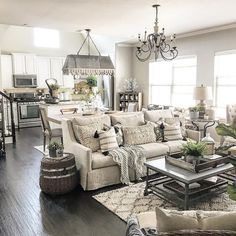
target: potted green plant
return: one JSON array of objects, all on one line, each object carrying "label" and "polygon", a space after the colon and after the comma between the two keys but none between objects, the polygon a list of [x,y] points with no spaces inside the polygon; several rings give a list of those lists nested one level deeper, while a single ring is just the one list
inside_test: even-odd
[{"label": "potted green plant", "polygon": [[52,157],[56,157],[59,155],[57,154],[63,153],[63,144],[59,143],[54,141],[55,142],[50,142],[47,148],[48,148],[49,152],[49,156]]},{"label": "potted green plant", "polygon": [[60,86],[57,84],[51,84],[50,87],[52,91],[52,97],[58,97],[59,90]]},{"label": "potted green plant", "polygon": [[97,78],[94,76],[90,76],[86,78],[87,84],[90,85],[88,86],[92,88],[93,87],[97,87]]},{"label": "potted green plant", "polygon": [[190,107],[189,110],[190,119],[192,120],[200,118],[199,117],[199,107],[195,106],[196,107]]},{"label": "potted green plant", "polygon": [[202,158],[203,154],[203,153],[206,147],[206,143],[202,142],[199,142],[187,141],[187,143],[182,145],[182,151],[185,157],[185,161],[192,163],[196,163],[195,164],[199,162],[201,156]]}]

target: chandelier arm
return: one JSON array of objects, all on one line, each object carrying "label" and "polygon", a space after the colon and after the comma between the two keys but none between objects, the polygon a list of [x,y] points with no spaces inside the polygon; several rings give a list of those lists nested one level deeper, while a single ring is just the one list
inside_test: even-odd
[{"label": "chandelier arm", "polygon": [[170,45],[164,42],[164,43],[160,45],[161,52],[162,50],[164,53],[168,53],[171,49]]},{"label": "chandelier arm", "polygon": [[163,59],[167,61],[169,61],[175,59],[178,55],[178,50],[176,49],[174,50],[170,50],[170,52],[172,56],[171,57],[167,57],[165,56],[163,51],[160,51],[160,53]]},{"label": "chandelier arm", "polygon": [[[147,43],[143,43],[140,48],[141,51],[145,53],[149,52],[150,50],[150,45]],[[146,50],[145,48],[146,46]]]},{"label": "chandelier arm", "polygon": [[139,56],[139,54],[142,54],[143,56],[143,53],[140,53],[137,49],[136,53],[136,57],[137,57],[139,61],[143,62],[147,61],[150,57],[151,55],[151,51],[148,52],[147,56],[142,58],[142,57]]}]

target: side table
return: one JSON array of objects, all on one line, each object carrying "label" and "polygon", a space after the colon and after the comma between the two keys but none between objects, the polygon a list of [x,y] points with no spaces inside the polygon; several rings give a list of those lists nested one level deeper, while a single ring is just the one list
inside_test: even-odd
[{"label": "side table", "polygon": [[[187,118],[186,120],[191,122],[194,127],[196,127],[197,131],[201,131],[203,132],[202,134],[203,136],[201,137],[205,137],[207,132],[207,129],[213,126],[220,121],[219,120],[219,119],[210,120],[208,119],[194,119],[194,120]],[[198,124],[202,123],[204,124],[203,126],[203,130],[200,130],[200,125]]]},{"label": "side table", "polygon": [[74,155],[69,153],[65,153],[64,152],[63,157],[58,157],[54,158],[47,156],[44,157],[41,162],[40,178],[39,183],[42,191],[48,194],[54,195],[67,193],[71,191],[77,186],[78,182],[78,177]]}]

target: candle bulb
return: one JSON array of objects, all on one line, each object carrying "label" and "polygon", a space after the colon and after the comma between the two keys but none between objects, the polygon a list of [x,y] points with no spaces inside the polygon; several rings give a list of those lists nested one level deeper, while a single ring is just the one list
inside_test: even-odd
[{"label": "candle bulb", "polygon": [[147,31],[145,29],[144,41],[146,41],[147,35]]}]

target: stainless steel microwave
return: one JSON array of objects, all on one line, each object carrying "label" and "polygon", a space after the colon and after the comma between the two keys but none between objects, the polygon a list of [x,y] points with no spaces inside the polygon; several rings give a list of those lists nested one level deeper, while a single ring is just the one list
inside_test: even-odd
[{"label": "stainless steel microwave", "polygon": [[13,83],[15,88],[36,88],[37,86],[37,75],[33,74],[29,75],[31,74],[25,75],[19,75],[15,74],[14,76],[13,74]]}]

